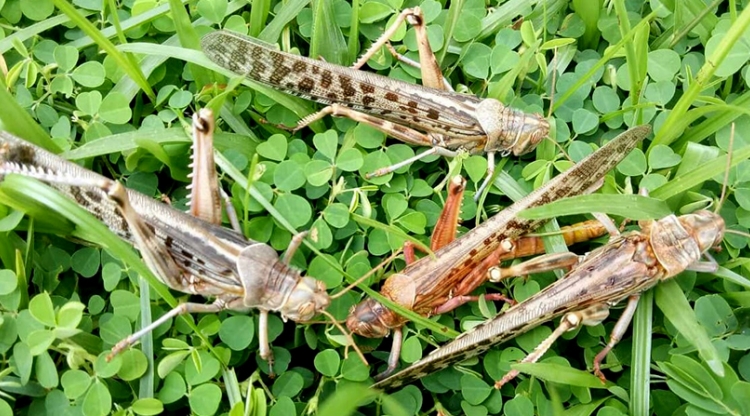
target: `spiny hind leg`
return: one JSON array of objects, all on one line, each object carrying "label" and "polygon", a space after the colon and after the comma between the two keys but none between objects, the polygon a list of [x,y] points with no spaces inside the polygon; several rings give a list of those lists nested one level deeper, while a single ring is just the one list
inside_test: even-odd
[{"label": "spiny hind leg", "polygon": [[[505,247],[503,253],[498,260],[503,261],[536,255],[542,255],[546,253],[546,249],[541,235],[526,235],[512,240],[506,240],[502,243]],[[566,247],[579,243],[587,241],[600,237],[608,232],[606,227],[599,220],[588,220],[560,228],[559,233],[562,234]]]},{"label": "spiny hind leg", "polygon": [[340,104],[332,104],[315,113],[303,118],[292,131],[296,131],[326,116],[343,117],[362,123],[366,124],[390,136],[407,143],[420,146],[428,146],[433,147],[433,140],[426,134],[412,128],[399,125],[375,116],[352,109]]},{"label": "spiny hind leg", "polygon": [[[444,207],[436,224],[431,239],[431,250],[436,250],[453,241],[459,220],[460,209],[466,182],[461,176],[455,176],[450,182]],[[411,304],[416,296],[411,280],[404,275],[393,275],[386,283],[382,291],[392,293],[394,297],[400,299],[399,303],[403,305]],[[375,376],[375,381],[384,379],[394,372],[398,364],[403,336],[402,328],[395,328],[393,335],[393,341],[387,367],[385,371]],[[419,247],[410,242],[406,242],[403,247],[406,264],[411,264],[416,260],[414,250]]]},{"label": "spiny hind leg", "polygon": [[456,175],[449,181],[445,203],[434,229],[431,239],[431,250],[437,250],[452,242],[455,238],[460,220],[461,206],[466,186],[466,181],[463,177]]},{"label": "spiny hind leg", "polygon": [[[443,209],[435,225],[431,239],[430,249],[434,251],[443,247],[454,240],[460,220],[460,214],[461,206],[465,189],[466,181],[462,176],[458,175],[453,177],[449,183],[446,197]],[[414,252],[415,248],[420,248],[407,240],[403,245],[404,255],[407,265],[413,263],[416,259]]]},{"label": "spiny hind leg", "polygon": [[215,169],[213,139],[215,124],[212,111],[204,108],[193,114],[193,140],[191,157],[192,161],[189,167],[193,169],[190,174],[191,184],[187,186],[190,191],[190,214],[212,224],[221,225],[221,204],[217,174]]},{"label": "spiny hind leg", "polygon": [[[422,65],[418,62],[400,53],[389,43],[385,45],[389,51],[394,58],[403,63],[416,68],[422,70]],[[436,89],[441,89],[452,92],[455,91],[448,79],[444,77],[441,72],[440,76],[442,77],[442,86]],[[428,86],[435,88],[432,84]],[[423,85],[428,85],[427,82]],[[424,72],[422,72],[423,76],[424,78]]]},{"label": "spiny hind leg", "polygon": [[506,278],[511,277],[521,276],[564,268],[574,267],[579,261],[579,256],[574,253],[568,252],[562,253],[553,253],[542,255],[527,261],[506,268],[498,267],[490,267],[487,273],[488,280],[492,282],[498,282]]},{"label": "spiny hind leg", "polygon": [[189,199],[190,207],[190,214],[212,224],[220,225],[222,220],[221,211],[221,199],[223,199],[227,215],[234,230],[240,232],[239,220],[229,197],[220,187],[214,160],[214,147],[213,142],[215,127],[213,112],[206,107],[193,114],[193,135],[191,173],[191,184],[187,186],[191,191]]},{"label": "spiny hind leg", "polygon": [[[359,69],[383,46],[389,43],[391,38],[399,28],[401,24],[405,21],[410,24],[414,28],[419,49],[420,61],[417,65],[421,69],[423,85],[433,88],[440,89],[451,89],[446,87],[446,83],[429,42],[422,12],[418,6],[410,9],[406,9],[401,12],[394,23],[389,27],[383,33],[357,61],[351,67],[355,69]],[[400,59],[400,54],[396,53],[396,58]]]},{"label": "spiny hind leg", "polygon": [[[458,153],[443,147],[434,145],[434,141],[431,136],[409,127],[403,126],[384,119],[337,104],[333,104],[316,113],[311,116],[316,120],[326,115],[331,115],[337,117],[345,117],[360,123],[368,125],[394,138],[406,143],[418,146],[427,146],[431,148],[425,152],[403,161],[367,174],[366,178],[384,175],[402,167],[410,164],[427,156],[435,154],[447,157],[455,157]],[[299,122],[305,125],[309,124],[306,118]]]},{"label": "spiny hind leg", "polygon": [[448,157],[456,157],[458,152],[434,144],[433,138],[426,134],[412,128],[397,124],[387,120],[337,104],[332,104],[315,113],[311,114],[300,120],[295,127],[291,128],[277,124],[277,127],[295,132],[326,116],[345,117],[357,122],[365,124],[403,142],[413,145],[431,147],[427,151],[393,165],[379,169],[366,175],[367,178],[382,176],[430,155],[438,155]]}]

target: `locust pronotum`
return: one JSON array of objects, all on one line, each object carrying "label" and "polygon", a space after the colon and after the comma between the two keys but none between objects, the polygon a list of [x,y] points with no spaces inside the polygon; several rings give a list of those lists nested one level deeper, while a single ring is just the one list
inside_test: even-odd
[{"label": "locust pronotum", "polygon": [[[650,126],[638,126],[626,131],[574,166],[556,177],[524,198],[492,217],[460,238],[453,240],[453,233],[449,232],[444,246],[435,251],[435,257],[427,256],[407,266],[404,270],[389,277],[381,290],[384,295],[400,305],[423,315],[429,315],[441,309],[452,297],[468,294],[485,280],[485,271],[497,263],[502,254],[510,250],[505,243],[529,232],[542,223],[516,216],[524,209],[545,204],[558,199],[584,193],[597,183],[602,177],[619,163],[650,131]],[[384,337],[393,331],[394,337],[388,368],[381,376],[390,372],[396,367],[400,353],[402,327],[407,320],[375,300],[368,298],[352,309],[346,324],[354,332],[365,337]]]},{"label": "locust pronotum", "polygon": [[[557,254],[552,262],[545,257],[531,260],[525,266],[515,267],[513,271],[524,274],[567,266],[574,267],[565,277],[489,321],[475,327],[403,370],[372,386],[378,388],[394,388],[484,352],[494,345],[507,341],[547,321],[562,316],[560,324],[523,362],[536,362],[563,333],[585,325],[595,325],[607,318],[611,306],[626,298],[628,303],[612,332],[607,346],[594,358],[594,371],[604,381],[600,368],[601,362],[626,331],[635,311],[640,294],[662,280],[669,279],[687,269],[706,272],[716,271],[718,265],[706,251],[721,244],[725,230],[724,219],[716,213],[703,210],[691,214],[668,216],[659,220],[641,221],[641,229],[614,237],[610,242],[587,255],[581,263],[575,255],[561,257]],[[491,281],[510,275],[498,268],[491,268],[487,274]],[[512,370],[494,385],[498,389],[517,375],[518,370]]]},{"label": "locust pronotum", "polygon": [[164,284],[175,290],[215,298],[213,304],[183,303],[114,346],[110,358],[174,316],[187,313],[210,313],[227,309],[241,311],[256,309],[260,310],[259,344],[260,356],[272,365],[272,353],[268,343],[267,326],[269,311],[279,312],[283,318],[299,322],[308,321],[318,314],[325,314],[346,334],[339,324],[325,311],[331,300],[323,283],[310,277],[303,276],[288,264],[303,235],[296,236],[282,260],[270,246],[247,239],[237,232],[221,227],[221,207],[213,159],[213,117],[210,111],[204,109],[195,114],[193,120],[194,152],[191,216],[137,192],[124,188],[120,183],[83,168],[5,132],[0,132],[0,177],[11,174],[19,174],[45,181],[72,199],[100,220],[121,237],[131,242],[138,248],[145,263]]},{"label": "locust pronotum", "polygon": [[[274,46],[253,38],[227,31],[217,31],[204,36],[201,47],[211,60],[222,67],[261,83],[288,93],[328,105],[323,110],[302,119],[294,129],[295,131],[327,115],[347,117],[378,129],[391,136],[407,143],[432,148],[412,158],[369,174],[373,176],[383,175],[431,154],[455,157],[459,148],[474,153],[486,152],[488,159],[488,168],[485,180],[477,191],[477,198],[488,185],[494,171],[494,153],[521,155],[532,151],[549,132],[549,123],[543,116],[528,114],[506,106],[492,98],[481,99],[474,96],[457,93],[447,89],[440,69],[428,41],[421,10],[417,8],[403,10],[397,20],[351,68],[278,51]],[[423,86],[417,85],[359,70],[378,49],[384,45],[405,19],[414,26],[419,46]]]}]

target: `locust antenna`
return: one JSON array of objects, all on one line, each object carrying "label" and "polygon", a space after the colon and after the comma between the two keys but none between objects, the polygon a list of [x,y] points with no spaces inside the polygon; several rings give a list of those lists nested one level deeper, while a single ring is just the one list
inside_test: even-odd
[{"label": "locust antenna", "polygon": [[729,228],[725,228],[724,233],[727,234],[732,234],[748,238],[750,239],[750,234],[738,230],[734,230]]},{"label": "locust antenna", "polygon": [[[329,297],[332,300],[341,296],[374,274],[378,270],[382,268],[387,264],[394,260],[397,256],[401,254],[402,249],[397,250],[374,268],[358,279],[346,288],[336,294]],[[341,331],[364,364],[369,365],[364,355],[355,342],[351,334],[347,331],[341,325],[329,312],[323,310],[319,312],[329,318],[332,324]]]},{"label": "locust antenna", "polygon": [[355,351],[363,363],[367,366],[369,366],[369,364],[364,356],[364,355],[355,342],[351,334],[343,328],[343,327],[329,312],[325,311],[321,311],[321,313],[331,320],[331,323],[343,333],[349,343]]},{"label": "locust antenna", "polygon": [[[549,99],[549,107],[545,118],[550,121],[555,103],[555,91],[557,79],[557,73],[556,68],[558,61],[558,48],[555,47],[553,57],[549,66],[551,70],[550,87],[551,93]],[[558,148],[569,161],[571,159],[562,146],[550,137],[549,132],[546,138],[544,139],[552,142],[554,146]]]},{"label": "locust antenna", "polygon": [[[329,297],[332,300],[341,296],[371,276],[377,271],[395,259],[402,251],[402,249],[397,250],[374,268],[341,291]],[[361,350],[357,346],[351,334],[344,329],[342,325],[328,312],[324,310],[319,312],[329,318],[332,324],[341,331],[364,364],[369,365]]]},{"label": "locust antenna", "polygon": [[728,146],[727,155],[727,163],[724,175],[721,194],[720,198],[715,210],[715,213],[718,214],[725,199],[726,195],[727,184],[729,179],[729,174],[731,167],[733,147],[734,143],[735,129],[735,125],[734,121],[731,125],[729,142]]},{"label": "locust antenna", "polygon": [[550,97],[549,109],[547,115],[548,120],[551,117],[555,101],[555,90],[557,78],[557,73],[556,69],[558,58],[558,48],[555,48],[553,56],[550,67],[552,71],[551,78],[551,85],[550,89],[552,93]]},{"label": "locust antenna", "polygon": [[[715,214],[719,214],[720,209],[724,202],[726,197],[726,193],[727,185],[729,178],[729,172],[731,168],[732,158],[732,154],[734,142],[735,130],[735,125],[734,121],[731,125],[730,136],[727,155],[727,164],[724,175],[721,195],[718,203],[715,210]],[[743,237],[750,238],[750,234],[738,230],[734,230],[729,228],[725,228],[724,233],[738,235]]]},{"label": "locust antenna", "polygon": [[397,256],[401,254],[402,249],[398,249],[391,255],[379,264],[374,268],[366,273],[366,274],[359,278],[347,287],[341,291],[335,294],[330,296],[330,299],[335,299],[341,296],[364,281],[365,280],[370,277],[377,271],[382,268],[387,264],[394,260]]}]

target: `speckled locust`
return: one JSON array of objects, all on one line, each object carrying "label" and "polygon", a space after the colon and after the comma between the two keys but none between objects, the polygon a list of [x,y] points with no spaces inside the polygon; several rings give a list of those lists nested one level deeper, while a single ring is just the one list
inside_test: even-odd
[{"label": "speckled locust", "polygon": [[[349,68],[279,51],[273,45],[229,31],[219,31],[208,34],[202,39],[202,47],[206,55],[219,66],[276,89],[327,105],[324,109],[301,120],[294,129],[295,131],[327,115],[347,117],[378,129],[395,138],[411,144],[432,148],[409,159],[369,174],[373,176],[383,175],[431,154],[455,157],[460,149],[475,153],[485,152],[488,156],[488,170],[485,180],[476,193],[478,197],[488,185],[494,170],[494,153],[521,155],[532,151],[549,132],[549,122],[540,115],[526,113],[506,106],[492,98],[481,99],[474,96],[456,93],[447,86],[428,41],[422,11],[418,7],[402,11],[398,18],[357,62]],[[385,45],[404,20],[415,27],[421,63],[417,64],[398,55],[404,62],[421,67],[423,86],[418,85],[359,70],[375,52]]]},{"label": "speckled locust", "polygon": [[288,264],[301,239],[302,234],[295,238],[282,259],[269,245],[246,239],[238,232],[221,227],[221,211],[220,194],[213,161],[213,114],[208,110],[200,110],[193,118],[194,147],[191,207],[190,213],[184,213],[137,192],[125,188],[119,183],[79,166],[5,132],[0,132],[0,179],[8,175],[17,174],[42,180],[69,197],[105,224],[118,235],[138,248],[147,266],[168,287],[182,292],[216,298],[212,304],[183,303],[114,346],[110,358],[171,318],[184,313],[212,313],[227,309],[242,311],[257,308],[260,312],[259,343],[260,356],[272,364],[272,352],[268,344],[267,326],[269,311],[279,312],[283,318],[299,322],[308,321],[327,308],[331,300],[322,281],[302,275]]}]

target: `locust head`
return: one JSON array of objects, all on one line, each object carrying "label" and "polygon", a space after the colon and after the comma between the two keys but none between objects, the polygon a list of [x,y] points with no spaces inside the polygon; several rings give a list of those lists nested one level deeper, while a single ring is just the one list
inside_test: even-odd
[{"label": "locust head", "polygon": [[390,328],[383,322],[382,317],[391,313],[389,310],[380,303],[371,298],[367,298],[351,309],[346,321],[347,327],[350,331],[359,335],[369,338],[381,338],[386,337],[390,332]]},{"label": "locust head", "polygon": [[548,136],[550,127],[548,121],[539,114],[519,113],[523,120],[518,127],[517,136],[512,145],[508,150],[512,152],[516,157],[533,151],[542,140]]},{"label": "locust head", "polygon": [[328,294],[324,283],[310,277],[301,277],[289,295],[280,312],[282,316],[293,321],[298,322],[310,321],[314,317],[321,312],[326,310],[330,303],[330,298]]},{"label": "locust head", "polygon": [[725,223],[723,218],[716,213],[705,210],[701,210],[690,214],[680,216],[679,220],[685,228],[694,238],[700,249],[701,253],[705,253],[708,249],[719,246],[723,238],[725,229]]},{"label": "locust head", "polygon": [[476,110],[476,116],[479,124],[488,137],[484,147],[485,152],[502,152],[504,156],[512,153],[517,156],[531,152],[549,133],[549,122],[539,114],[530,114],[504,105],[497,100],[488,98],[479,103]]}]

